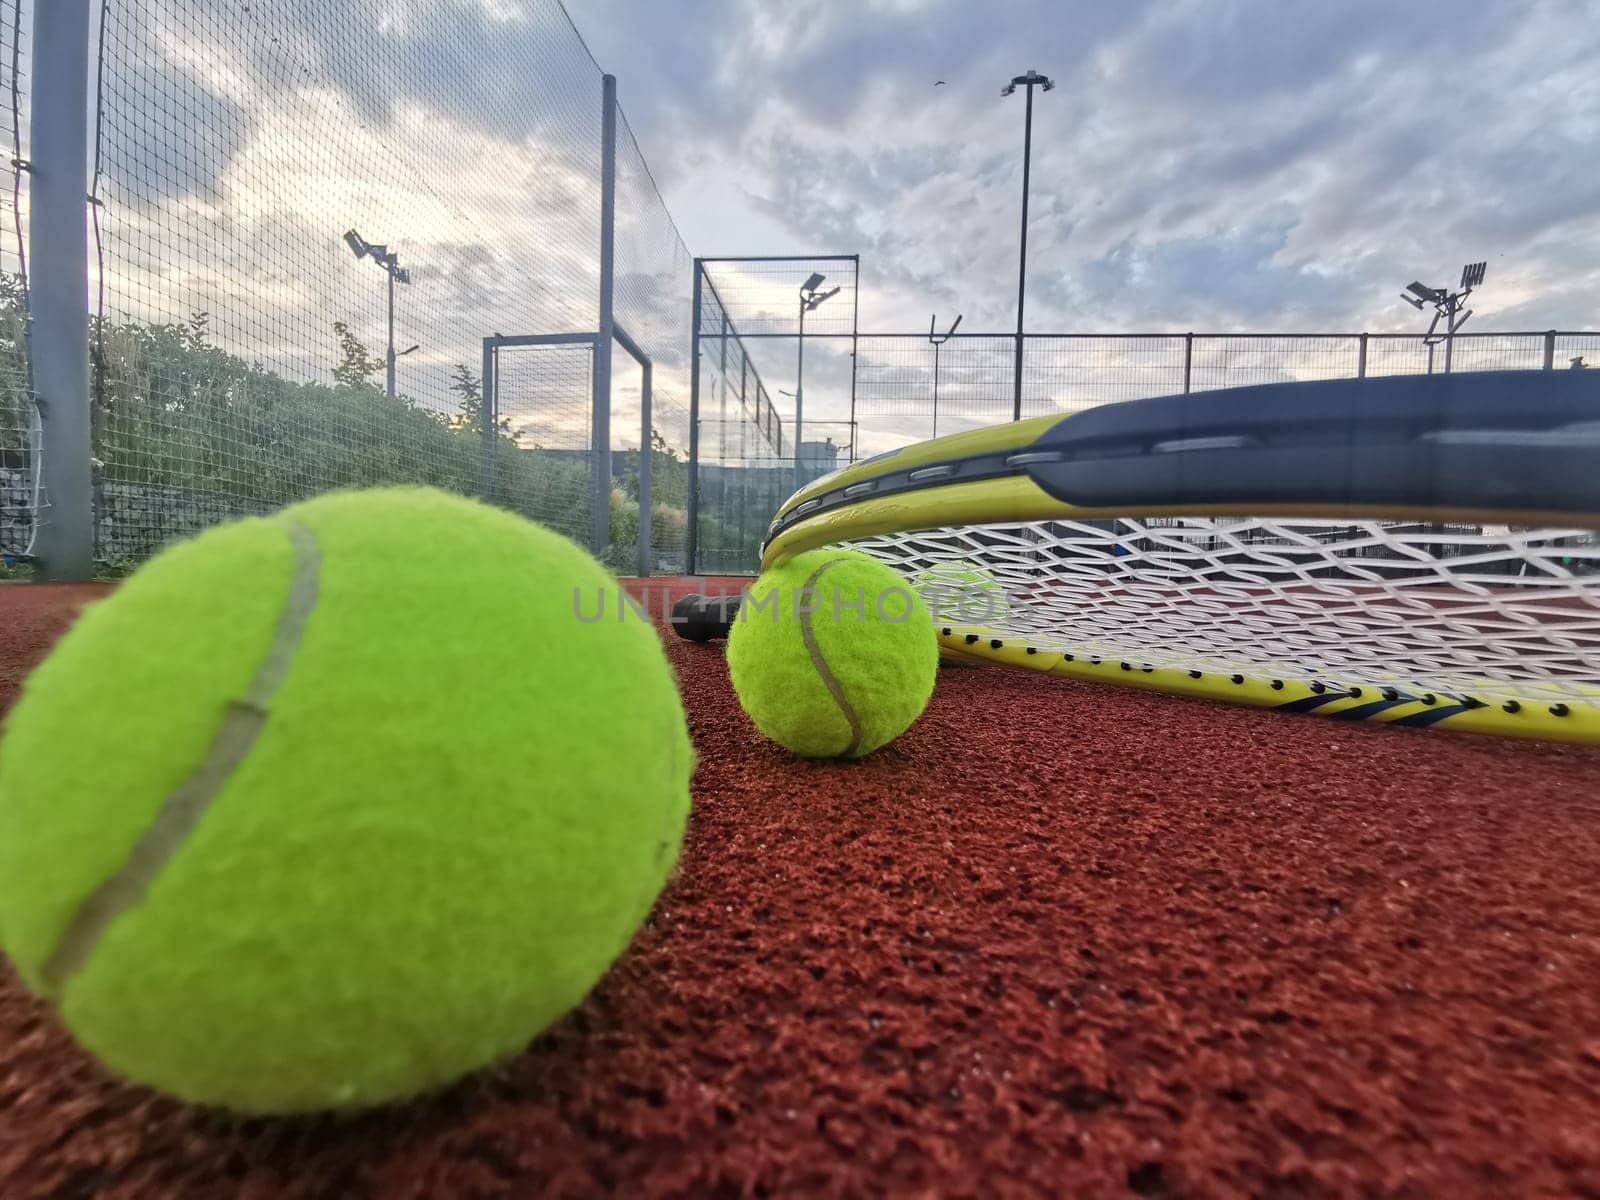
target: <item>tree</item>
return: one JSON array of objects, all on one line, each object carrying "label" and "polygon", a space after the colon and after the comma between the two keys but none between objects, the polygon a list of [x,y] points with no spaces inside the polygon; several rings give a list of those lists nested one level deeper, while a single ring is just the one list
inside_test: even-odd
[{"label": "tree", "polygon": [[331,373],[337,383],[349,386],[371,386],[371,377],[384,370],[386,365],[384,359],[374,355],[353,333],[346,322],[336,321],[332,327],[339,337],[341,360]]},{"label": "tree", "polygon": [[[481,433],[484,405],[480,379],[464,364],[457,364],[449,390],[459,397],[456,414],[445,419],[449,428],[458,432]],[[502,417],[496,422],[499,435],[509,438],[512,434],[509,419]]]}]

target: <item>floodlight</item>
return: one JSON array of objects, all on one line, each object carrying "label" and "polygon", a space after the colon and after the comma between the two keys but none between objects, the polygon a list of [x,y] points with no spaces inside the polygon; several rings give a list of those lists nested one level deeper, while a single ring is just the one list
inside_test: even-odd
[{"label": "floodlight", "polygon": [[1055,86],[1053,81],[1030,68],[1026,74],[1016,77],[1001,90],[1002,97],[1012,95],[1018,86],[1030,87],[1039,86],[1044,91],[1052,90]]},{"label": "floodlight", "polygon": [[343,239],[357,258],[362,258],[367,256],[369,249],[368,245],[354,229],[344,232]]},{"label": "floodlight", "polygon": [[802,303],[805,310],[812,311],[819,307],[823,302],[839,293],[842,288],[836,287],[826,292],[814,293],[802,297]]},{"label": "floodlight", "polygon": [[1433,288],[1414,280],[1407,287],[1407,293],[1400,297],[1421,311],[1427,303],[1435,309],[1433,319],[1422,340],[1430,349],[1428,370],[1431,375],[1433,368],[1432,347],[1441,343],[1445,346],[1444,369],[1447,374],[1451,371],[1454,336],[1473,314],[1462,303],[1485,278],[1486,262],[1467,263],[1462,269],[1459,289]]}]

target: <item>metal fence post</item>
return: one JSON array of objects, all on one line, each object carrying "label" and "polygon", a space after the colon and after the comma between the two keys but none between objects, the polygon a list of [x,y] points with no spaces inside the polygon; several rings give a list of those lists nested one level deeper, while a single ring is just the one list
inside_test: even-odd
[{"label": "metal fence post", "polygon": [[698,517],[700,481],[700,337],[702,318],[702,294],[703,260],[696,257],[694,261],[692,310],[689,434],[689,488],[687,500],[686,571],[690,575],[695,575],[698,550]]},{"label": "metal fence post", "polygon": [[1543,346],[1543,370],[1552,370],[1554,366],[1554,359],[1556,331],[1551,330],[1544,333]]},{"label": "metal fence post", "polygon": [[82,581],[92,576],[94,541],[91,469],[89,329],[86,299],[87,255],[85,212],[90,184],[88,175],[90,0],[52,0],[34,4],[30,184],[30,348],[35,399],[39,409],[42,435],[39,459],[33,464],[44,486],[33,546],[47,581]]},{"label": "metal fence post", "polygon": [[1368,348],[1369,333],[1364,332],[1359,335],[1357,378],[1365,378],[1367,374]]},{"label": "metal fence post", "polygon": [[602,156],[598,334],[594,349],[593,369],[591,547],[596,555],[602,555],[610,543],[610,495],[611,489],[610,442],[611,365],[615,329],[613,308],[614,268],[616,124],[616,77],[606,74],[602,82]]},{"label": "metal fence post", "polygon": [[857,419],[856,415],[857,395],[857,378],[859,339],[859,289],[860,255],[853,255],[852,296],[851,368],[850,422],[849,428],[850,438],[849,463],[855,463],[857,456]]},{"label": "metal fence post", "polygon": [[1184,335],[1183,388],[1183,394],[1191,393],[1192,373],[1192,365],[1194,334],[1190,332]]},{"label": "metal fence post", "polygon": [[482,438],[480,472],[480,496],[485,503],[494,503],[496,498],[495,440],[498,426],[498,396],[495,372],[498,335],[483,338],[482,344],[480,421]]},{"label": "metal fence post", "polygon": [[638,478],[639,496],[639,536],[637,574],[644,579],[652,574],[651,520],[653,459],[652,420],[652,362],[646,358],[641,364],[642,375],[641,388],[641,456]]}]

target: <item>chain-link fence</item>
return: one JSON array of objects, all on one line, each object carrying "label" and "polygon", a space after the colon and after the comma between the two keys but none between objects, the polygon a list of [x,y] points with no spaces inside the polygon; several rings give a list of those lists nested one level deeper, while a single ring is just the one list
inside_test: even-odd
[{"label": "chain-link fence", "polygon": [[[1025,337],[1022,417],[1071,412],[1107,402],[1255,384],[1443,371],[1445,349],[1404,334],[1180,334],[1030,334]],[[1010,420],[1014,411],[1015,335],[957,333],[938,346],[923,334],[861,334],[856,337],[853,386],[856,458],[880,453],[918,440]],[[1600,366],[1600,332],[1464,333],[1456,334],[1451,350],[1453,371],[1569,369],[1575,365]]]},{"label": "chain-link fence", "polygon": [[[613,162],[604,161],[603,76],[558,0],[513,0],[492,6],[388,6],[377,0],[295,0],[264,6],[213,0],[99,0],[89,41],[92,241],[89,250],[94,555],[106,564],[136,563],[168,540],[233,515],[266,511],[336,486],[423,482],[495,500],[556,527],[622,565],[637,535],[642,443],[652,443],[655,568],[682,568],[686,554],[691,260],[621,111]],[[14,165],[6,182],[0,297],[0,549],[22,553],[50,500],[36,496],[36,412],[26,388],[25,206],[10,203],[28,177]],[[495,334],[595,334],[610,296],[617,321],[653,364],[654,430],[640,429],[640,368],[619,353],[606,404],[610,456],[595,453],[593,363],[532,350],[503,365],[504,396],[484,395],[483,344]],[[54,15],[29,0],[0,0],[0,53],[10,96],[7,157],[26,164],[29,61],[22,25]],[[614,273],[602,280],[602,203],[614,178]],[[612,546],[594,538],[609,457]],[[494,449],[485,454],[484,421],[500,399]],[[574,472],[591,470],[589,498],[572,496]]]}]

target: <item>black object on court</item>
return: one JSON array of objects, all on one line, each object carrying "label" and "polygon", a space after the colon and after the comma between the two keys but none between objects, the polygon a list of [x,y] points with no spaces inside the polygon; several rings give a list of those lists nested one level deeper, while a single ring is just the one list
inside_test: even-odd
[{"label": "black object on court", "polygon": [[672,614],[672,626],[681,638],[696,642],[703,642],[716,638],[725,638],[738,614],[742,597],[738,595],[722,595],[711,597],[692,593],[680,599],[674,606]]}]

